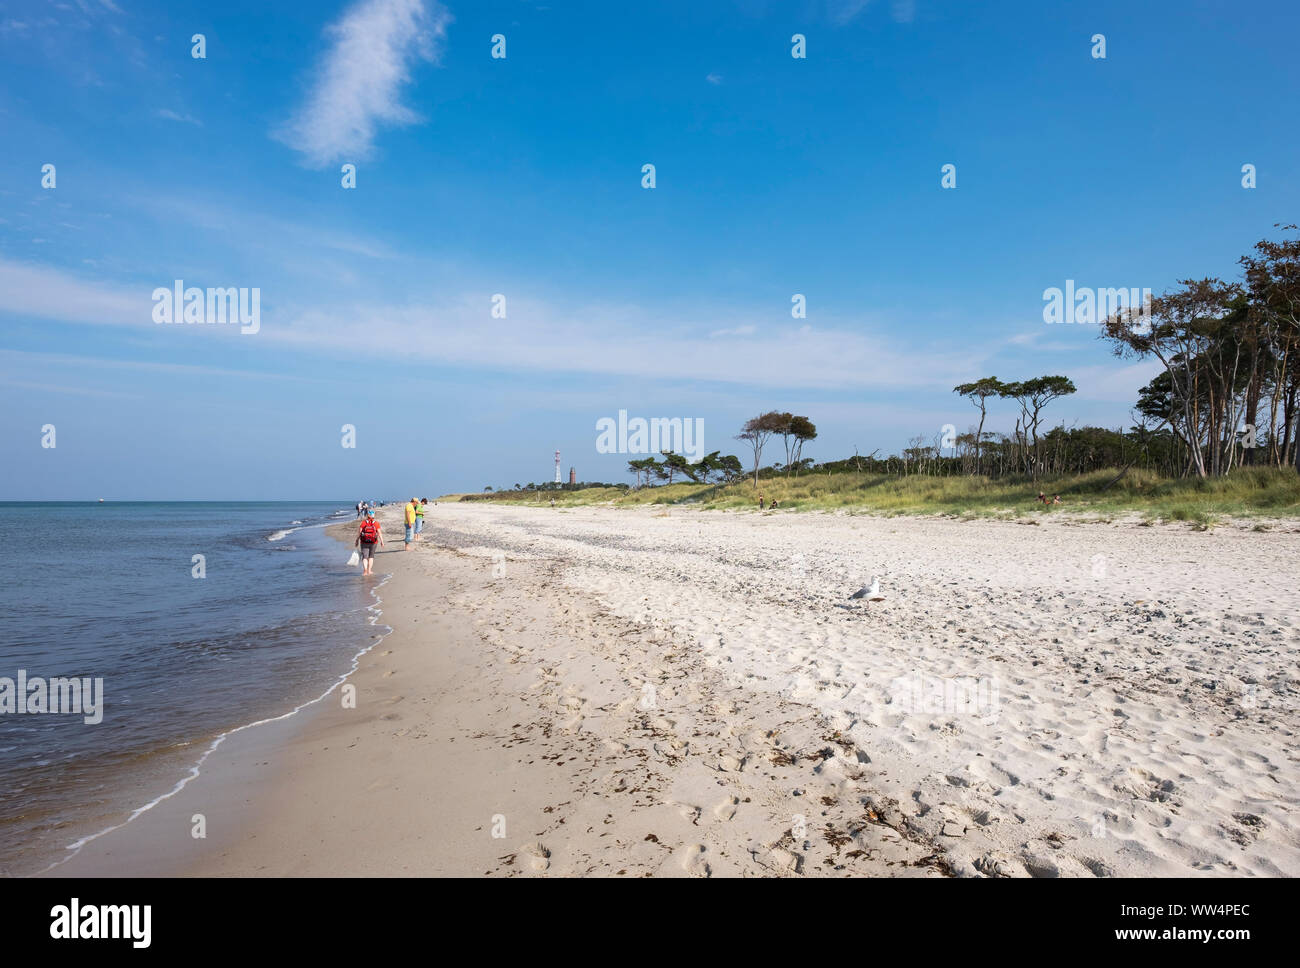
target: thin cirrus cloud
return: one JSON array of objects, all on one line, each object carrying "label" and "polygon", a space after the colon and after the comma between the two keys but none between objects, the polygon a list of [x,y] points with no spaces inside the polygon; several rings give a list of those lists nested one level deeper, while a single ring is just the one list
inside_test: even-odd
[{"label": "thin cirrus cloud", "polygon": [[175,122],[192,124],[196,126],[202,126],[202,122],[187,114],[183,114],[167,109],[162,109],[157,112],[158,117]]},{"label": "thin cirrus cloud", "polygon": [[830,0],[828,7],[829,16],[832,22],[839,25],[845,24],[851,21],[870,4],[871,0]]},{"label": "thin cirrus cloud", "polygon": [[[263,316],[258,345],[278,346],[289,353],[358,354],[505,372],[575,373],[764,386],[867,390],[952,386],[983,364],[979,351],[955,347],[945,352],[892,344],[860,330],[853,320],[831,320],[825,329],[776,327],[762,332],[733,318],[721,330],[693,324],[660,333],[654,314],[629,306],[556,307],[544,302],[513,300],[510,317],[526,323],[492,323],[495,332],[510,338],[484,340],[486,301],[481,294],[397,304],[377,299],[350,305],[308,305]],[[64,270],[0,259],[0,290],[14,295],[0,306],[0,316],[10,314],[68,322],[153,329],[151,289],[86,280]],[[723,311],[702,309],[701,317],[726,320]]]},{"label": "thin cirrus cloud", "polygon": [[61,270],[35,264],[9,261],[0,257],[0,293],[4,294],[0,313],[87,324],[128,325],[143,325],[151,322],[150,290],[84,280]]},{"label": "thin cirrus cloud", "polygon": [[[946,348],[916,347],[863,330],[861,320],[832,319],[823,327],[756,326],[729,319],[734,324],[717,330],[692,324],[661,332],[653,315],[633,306],[557,307],[541,301],[513,300],[510,305],[510,322],[492,321],[493,330],[507,339],[483,340],[487,300],[481,294],[399,304],[377,299],[348,306],[308,305],[265,316],[257,341],[290,354],[363,355],[479,370],[646,378],[662,381],[857,392],[942,391],[979,374],[1013,369],[1015,378],[1054,368],[1048,360],[1012,366],[990,343]],[[151,289],[87,280],[64,270],[0,259],[0,292],[7,293],[0,314],[153,330]],[[1148,359],[1117,369],[1112,365],[1075,366],[1071,371],[1082,401],[1127,404],[1162,367]],[[165,363],[135,363],[84,358],[75,361],[98,368],[136,366],[160,372],[200,372],[285,379],[283,368],[267,374]],[[10,354],[0,349],[0,382],[7,382],[4,364]],[[722,310],[705,308],[700,316],[725,320]],[[31,373],[30,359],[14,372]],[[61,370],[74,359],[59,359]]]},{"label": "thin cirrus cloud", "polygon": [[[543,302],[511,301],[509,323],[487,320],[485,295],[403,304],[366,303],[289,308],[275,320],[265,321],[259,338],[297,350],[356,356],[359,332],[366,334],[360,351],[378,356],[500,371],[566,373],[773,387],[813,387],[830,390],[949,388],[982,364],[982,353],[973,348],[942,351],[893,344],[847,320],[830,321],[825,328],[775,326],[760,333],[745,324],[714,331],[703,325],[686,325],[662,332],[653,314],[628,306],[557,307]],[[722,312],[703,308],[701,316],[716,319]],[[499,339],[482,338],[487,326]]]},{"label": "thin cirrus cloud", "polygon": [[363,159],[372,155],[374,140],[381,126],[407,125],[421,118],[403,103],[403,91],[411,83],[413,69],[421,61],[436,61],[452,15],[436,0],[361,0],[325,29],[332,42],[317,68],[315,80],[300,109],[272,135],[301,154],[307,166],[319,168],[335,161]]},{"label": "thin cirrus cloud", "polygon": [[[852,21],[864,10],[871,5],[871,0],[829,0],[828,12],[830,20],[837,25],[842,26]],[[890,15],[894,22],[902,24],[911,23],[915,18],[915,0],[892,0]]]}]

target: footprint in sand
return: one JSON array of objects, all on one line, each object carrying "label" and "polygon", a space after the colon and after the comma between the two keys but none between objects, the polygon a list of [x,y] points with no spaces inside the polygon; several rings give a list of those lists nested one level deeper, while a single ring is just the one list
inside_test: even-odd
[{"label": "footprint in sand", "polygon": [[711,868],[704,856],[707,852],[707,848],[699,844],[695,844],[682,849],[680,856],[680,862],[683,869],[692,876],[707,878],[711,876]]},{"label": "footprint in sand", "polygon": [[550,851],[540,841],[521,847],[520,853],[529,858],[529,863],[534,871],[546,871],[550,865]]},{"label": "footprint in sand", "polygon": [[699,806],[683,803],[676,804],[679,813],[684,819],[688,820],[694,825],[698,825],[698,821],[702,814],[702,810]]},{"label": "footprint in sand", "polygon": [[715,807],[713,811],[716,817],[723,821],[729,821],[735,816],[738,807],[739,799],[734,796],[729,796]]},{"label": "footprint in sand", "polygon": [[783,848],[773,847],[769,854],[769,864],[777,870],[796,874],[801,872],[804,858],[800,854]]}]

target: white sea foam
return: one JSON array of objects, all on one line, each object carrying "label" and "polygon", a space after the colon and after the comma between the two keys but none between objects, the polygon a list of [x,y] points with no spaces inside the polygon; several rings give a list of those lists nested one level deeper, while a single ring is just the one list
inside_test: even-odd
[{"label": "white sea foam", "polygon": [[154,807],[176,795],[198,776],[205,761],[231,735],[262,725],[286,720],[303,710],[327,698],[349,679],[359,666],[360,659],[386,638],[393,629],[378,622],[382,616],[382,600],[377,592],[392,576],[388,573],[369,591],[376,602],[368,607],[370,627],[382,629],[368,644],[354,655],[349,669],[341,675],[320,695],[302,703],[285,713],[248,723],[223,732],[210,743],[188,772],[172,789],[137,808],[122,822],[81,838],[65,847],[68,854],[37,873],[44,874],[66,863],[78,854],[82,847],[101,837],[125,826]]}]

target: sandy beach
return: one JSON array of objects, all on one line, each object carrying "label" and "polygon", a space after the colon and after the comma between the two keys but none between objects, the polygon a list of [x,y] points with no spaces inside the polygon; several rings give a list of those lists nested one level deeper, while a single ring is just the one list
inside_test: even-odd
[{"label": "sandy beach", "polygon": [[[1039,876],[1295,875],[1300,873],[1300,779],[1295,746],[1300,530],[1288,523],[1268,530],[1046,520],[1043,524],[942,518],[598,508],[559,509],[439,502],[415,551],[402,553],[397,510],[382,511],[389,545],[376,564],[376,643],[349,678],[356,707],[339,688],[290,719],[231,734],[186,787],[122,828],[90,842],[52,874],[611,876]],[[849,598],[877,578],[880,593]],[[203,815],[205,837],[193,837],[195,815]]]}]

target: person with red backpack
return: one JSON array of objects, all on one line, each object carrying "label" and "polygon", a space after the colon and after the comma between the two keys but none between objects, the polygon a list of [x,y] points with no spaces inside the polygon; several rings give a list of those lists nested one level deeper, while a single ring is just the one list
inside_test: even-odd
[{"label": "person with red backpack", "polygon": [[361,524],[354,544],[359,550],[363,566],[363,577],[372,575],[373,557],[376,547],[382,547],[384,543],[380,525],[374,514],[373,509],[367,509]]}]

